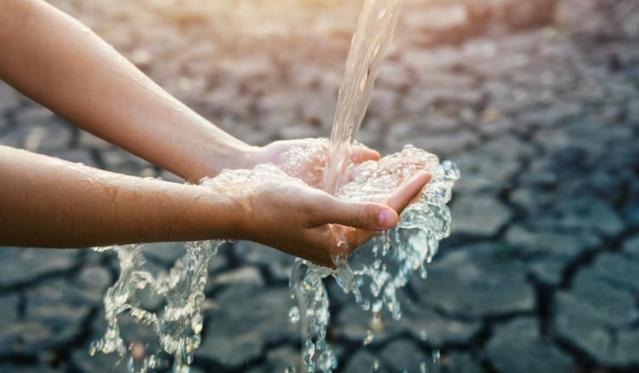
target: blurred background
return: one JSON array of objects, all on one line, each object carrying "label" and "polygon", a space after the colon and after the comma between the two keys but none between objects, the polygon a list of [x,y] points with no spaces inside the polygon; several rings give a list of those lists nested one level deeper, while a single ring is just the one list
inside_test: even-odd
[{"label": "blurred background", "polygon": [[[369,319],[331,283],[332,319],[328,337],[338,351],[341,372],[391,371],[469,372],[639,372],[639,113],[639,2],[635,0],[407,0],[392,49],[384,63],[358,140],[389,154],[411,143],[458,163],[462,173],[452,204],[454,228],[428,270],[428,280],[415,279],[405,290],[402,321],[384,320],[384,330],[370,345],[362,346]],[[52,4],[79,18],[171,93],[227,131],[252,145],[279,139],[328,136],[344,64],[361,1],[345,0],[50,0]],[[84,250],[4,249],[0,253],[0,372],[125,371],[111,356],[88,357],[88,345],[104,332],[101,296],[119,274],[115,257]],[[280,372],[299,361],[300,330],[288,322],[288,274],[293,259],[272,249],[243,241],[222,248],[210,266],[203,344],[195,356],[194,371]],[[0,82],[0,143],[123,173],[181,181],[177,177],[78,129]],[[149,265],[159,271],[166,270],[181,253],[181,245],[168,243],[148,249]],[[132,325],[125,333],[143,340]]]}]

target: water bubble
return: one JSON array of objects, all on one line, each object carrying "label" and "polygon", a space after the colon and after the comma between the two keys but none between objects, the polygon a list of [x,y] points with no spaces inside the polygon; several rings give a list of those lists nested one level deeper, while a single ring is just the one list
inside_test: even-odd
[{"label": "water bubble", "polygon": [[294,306],[290,309],[289,314],[289,319],[291,323],[297,323],[300,319],[299,308]]},{"label": "water bubble", "polygon": [[382,310],[383,304],[382,300],[378,300],[374,302],[371,310],[375,313],[379,313]]},{"label": "water bubble", "polygon": [[373,342],[373,341],[375,337],[374,333],[370,330],[368,330],[365,337],[363,341],[363,345],[365,346]]},{"label": "water bubble", "polygon": [[427,279],[428,275],[426,268],[421,263],[420,270],[420,278],[425,279],[423,280]]},{"label": "water bubble", "polygon": [[440,363],[441,358],[441,354],[439,350],[434,350],[432,354],[432,360],[434,364],[439,365]]},{"label": "water bubble", "polygon": [[421,362],[419,367],[420,373],[427,373],[428,371],[427,367],[427,363],[423,362]]}]

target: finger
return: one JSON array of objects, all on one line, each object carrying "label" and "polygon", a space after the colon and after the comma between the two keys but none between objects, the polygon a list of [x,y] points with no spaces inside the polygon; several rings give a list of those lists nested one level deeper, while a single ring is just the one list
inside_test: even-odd
[{"label": "finger", "polygon": [[431,175],[425,172],[420,172],[413,176],[407,181],[402,184],[399,189],[392,194],[387,203],[391,207],[399,214],[407,207],[411,200],[419,194],[424,186],[431,180]]},{"label": "finger", "polygon": [[397,213],[391,207],[377,203],[364,203],[343,201],[331,196],[318,202],[312,207],[313,211],[309,220],[310,226],[315,227],[326,224],[339,224],[351,227],[376,231],[389,229],[395,226],[399,220]]},{"label": "finger", "polygon": [[363,145],[354,145],[352,149],[351,156],[351,160],[356,163],[361,163],[370,160],[379,160],[381,156],[380,157],[380,153]]}]

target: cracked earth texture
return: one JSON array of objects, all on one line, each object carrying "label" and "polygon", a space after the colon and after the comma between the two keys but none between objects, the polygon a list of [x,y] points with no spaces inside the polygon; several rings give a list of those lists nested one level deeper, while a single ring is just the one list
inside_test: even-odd
[{"label": "cracked earth texture", "polygon": [[[428,268],[428,280],[414,279],[404,291],[404,319],[385,322],[385,329],[367,346],[362,345],[369,321],[333,286],[329,287],[333,301],[329,339],[337,348],[341,372],[368,372],[377,361],[380,371],[417,371],[424,361],[431,372],[630,372],[639,370],[639,32],[639,3],[633,0],[451,1],[407,0],[392,50],[383,65],[359,139],[385,153],[395,152],[408,142],[456,162],[463,172],[452,203],[454,230]],[[105,2],[73,0],[52,0],[53,4],[80,18],[169,91],[232,134],[252,144],[264,144],[277,139],[327,135],[359,2],[319,0],[235,1],[231,2],[152,0]],[[88,345],[104,331],[101,297],[118,274],[115,258],[85,250],[1,249],[0,258],[0,372],[123,371],[110,356],[88,357]],[[281,372],[291,363],[299,362],[300,333],[287,319],[289,304],[287,280],[293,258],[250,242],[237,242],[223,247],[210,266],[203,345],[195,356],[194,371]],[[179,178],[76,128],[0,82],[0,143],[131,175],[156,176],[179,182]],[[151,265],[162,271],[180,254],[181,245],[169,243],[146,249]]]}]

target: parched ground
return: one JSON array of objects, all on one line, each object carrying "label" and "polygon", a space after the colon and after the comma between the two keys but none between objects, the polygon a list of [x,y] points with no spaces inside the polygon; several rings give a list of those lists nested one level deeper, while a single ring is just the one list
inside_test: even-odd
[{"label": "parched ground", "polygon": [[[398,324],[390,321],[370,345],[362,346],[369,319],[332,286],[332,318],[330,337],[340,356],[340,371],[353,372],[418,370],[421,364],[431,372],[630,372],[639,370],[639,8],[636,0],[486,0],[408,0],[392,51],[385,62],[359,139],[389,154],[410,142],[456,162],[463,172],[452,203],[454,229],[428,270],[428,280],[415,279],[405,290],[404,317]],[[172,93],[234,135],[256,145],[278,139],[327,135],[359,2],[319,0],[240,0],[234,1],[122,0],[118,1],[54,0],[54,4],[80,18]],[[109,357],[89,358],[88,345],[104,331],[101,297],[118,274],[115,258],[85,250],[4,249],[0,250],[0,371],[124,371]],[[279,372],[299,360],[299,330],[287,320],[289,304],[287,281],[292,259],[271,249],[244,241],[223,248],[212,263],[205,317],[205,338],[194,365],[198,371]],[[77,129],[0,82],[0,142],[121,173],[180,179]],[[181,244],[164,244],[148,251],[150,266],[166,269],[181,252]]]}]

